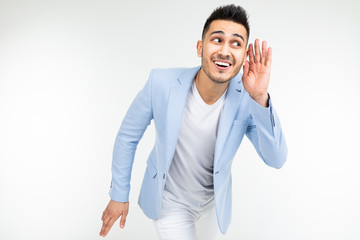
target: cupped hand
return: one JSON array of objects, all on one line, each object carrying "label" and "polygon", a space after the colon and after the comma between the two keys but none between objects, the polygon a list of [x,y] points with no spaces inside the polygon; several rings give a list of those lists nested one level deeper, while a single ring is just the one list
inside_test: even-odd
[{"label": "cupped hand", "polygon": [[261,51],[260,50],[260,46],[259,39],[256,39],[254,44],[255,46],[255,52],[253,44],[249,44],[248,54],[249,56],[249,61],[245,60],[243,68],[243,84],[245,89],[253,99],[263,106],[267,106],[268,98],[268,87],[270,79],[270,75],[272,56],[272,47],[267,48],[267,42],[263,40]]}]

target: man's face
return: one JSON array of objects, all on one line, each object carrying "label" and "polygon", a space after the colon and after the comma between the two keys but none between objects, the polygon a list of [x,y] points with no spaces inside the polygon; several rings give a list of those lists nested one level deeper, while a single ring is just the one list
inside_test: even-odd
[{"label": "man's face", "polygon": [[198,41],[197,46],[197,55],[202,58],[202,69],[209,79],[218,83],[223,83],[227,82],[237,75],[241,68],[246,57],[247,32],[244,26],[236,22],[225,20],[215,20],[210,25],[209,29],[205,34],[202,41]]}]

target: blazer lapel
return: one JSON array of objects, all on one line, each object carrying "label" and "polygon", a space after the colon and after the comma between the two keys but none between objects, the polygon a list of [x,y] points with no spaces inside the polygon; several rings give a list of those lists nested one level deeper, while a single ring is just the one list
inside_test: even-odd
[{"label": "blazer lapel", "polygon": [[[220,169],[221,163],[219,163],[220,156],[229,133],[231,128],[240,103],[244,94],[244,90],[240,79],[236,77],[231,80],[228,89],[223,110],[222,111],[218,129],[214,157],[214,170],[216,171]],[[220,164],[219,166],[216,164]]]},{"label": "blazer lapel", "polygon": [[168,145],[165,158],[166,159],[165,170],[169,168],[174,154],[182,121],[182,117],[190,87],[200,67],[189,69],[179,76],[177,80],[173,84],[170,91],[167,108],[166,124],[167,142],[164,144]]}]

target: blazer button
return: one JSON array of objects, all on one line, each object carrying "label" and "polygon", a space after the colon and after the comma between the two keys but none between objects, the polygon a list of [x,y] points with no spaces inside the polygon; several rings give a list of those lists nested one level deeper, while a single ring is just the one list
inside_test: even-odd
[{"label": "blazer button", "polygon": [[165,172],[163,175],[163,179],[165,179]]}]

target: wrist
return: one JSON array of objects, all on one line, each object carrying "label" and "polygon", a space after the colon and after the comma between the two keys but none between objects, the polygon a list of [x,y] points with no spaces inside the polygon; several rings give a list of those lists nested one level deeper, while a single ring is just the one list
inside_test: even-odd
[{"label": "wrist", "polygon": [[260,105],[264,107],[268,107],[268,104],[269,96],[267,92],[266,94],[264,94],[256,96],[252,96],[250,95],[252,99],[258,103]]}]

